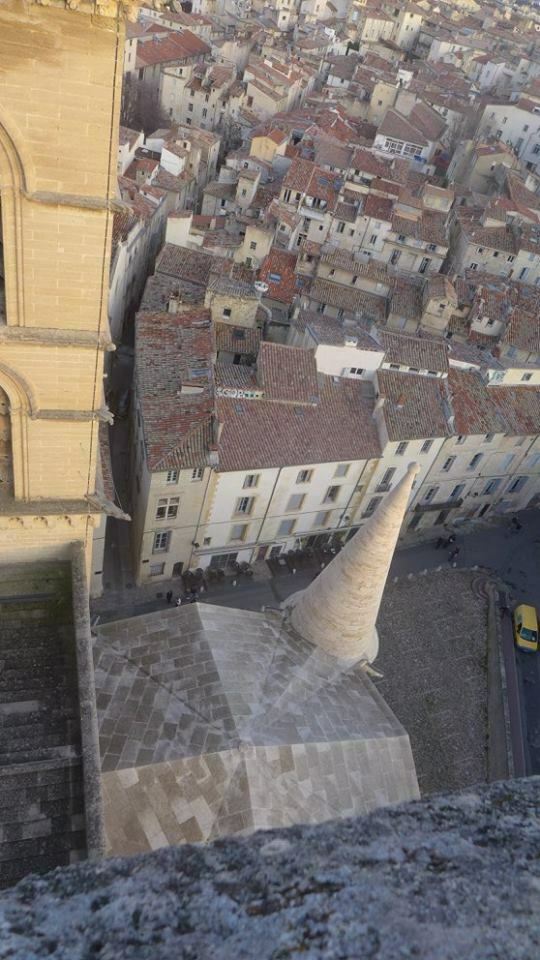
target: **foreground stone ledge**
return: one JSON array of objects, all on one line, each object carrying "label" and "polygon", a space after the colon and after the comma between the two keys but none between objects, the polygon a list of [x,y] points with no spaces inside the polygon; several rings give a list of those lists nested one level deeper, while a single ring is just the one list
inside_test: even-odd
[{"label": "foreground stone ledge", "polygon": [[27,878],[0,900],[0,958],[146,958],[154,960],[222,960],[307,958],[428,958],[432,960],[538,958],[540,947],[540,778],[531,778],[380,810],[365,818],[258,833],[246,838],[222,840],[212,845],[171,848],[132,859],[112,859],[54,871],[43,878]]}]

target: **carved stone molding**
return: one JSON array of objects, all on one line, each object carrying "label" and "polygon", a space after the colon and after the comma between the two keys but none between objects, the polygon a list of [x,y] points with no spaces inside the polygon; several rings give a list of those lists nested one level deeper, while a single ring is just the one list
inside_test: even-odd
[{"label": "carved stone molding", "polygon": [[[32,0],[39,6],[52,6],[108,18],[116,18],[120,15],[133,22],[137,20],[138,12],[143,0]],[[150,0],[149,6],[153,6],[157,9],[161,8],[162,4],[159,0]]]}]

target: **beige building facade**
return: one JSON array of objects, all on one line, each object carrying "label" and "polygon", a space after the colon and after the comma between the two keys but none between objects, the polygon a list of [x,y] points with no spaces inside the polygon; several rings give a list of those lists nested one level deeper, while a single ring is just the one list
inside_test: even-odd
[{"label": "beige building facade", "polygon": [[[96,490],[99,455],[98,433],[100,422],[108,418],[103,399],[103,355],[111,346],[107,315],[107,294],[118,144],[118,127],[124,26],[115,2],[103,7],[96,3],[44,6],[12,0],[0,4],[0,59],[3,69],[0,115],[0,191],[5,288],[4,306],[0,321],[0,396],[2,400],[2,468],[9,482],[3,484],[0,502],[0,558],[6,563],[68,557],[73,541],[84,542],[88,573],[93,573],[92,548],[94,534],[101,522],[102,491]],[[99,589],[99,573],[93,587]]]}]

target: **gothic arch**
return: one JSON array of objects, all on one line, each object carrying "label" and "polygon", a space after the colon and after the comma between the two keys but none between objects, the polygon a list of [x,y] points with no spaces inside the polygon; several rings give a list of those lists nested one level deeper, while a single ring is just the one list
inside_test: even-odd
[{"label": "gothic arch", "polygon": [[23,159],[24,153],[0,117],[0,187],[1,217],[0,224],[4,248],[5,293],[6,307],[4,322],[14,325],[24,325],[22,217],[21,200],[28,190],[28,165]]},{"label": "gothic arch", "polygon": [[12,475],[12,489],[15,499],[29,499],[28,425],[28,420],[37,414],[37,406],[34,393],[28,383],[21,375],[16,373],[5,364],[0,362],[0,401],[3,394],[7,399],[9,406],[7,413],[9,420],[7,426],[4,420],[3,429],[4,441],[10,443],[10,468]]},{"label": "gothic arch", "polygon": [[35,395],[29,383],[20,374],[13,371],[7,364],[0,362],[0,386],[5,392],[9,398],[11,412],[15,413],[20,411],[31,417],[35,417],[38,411]]}]

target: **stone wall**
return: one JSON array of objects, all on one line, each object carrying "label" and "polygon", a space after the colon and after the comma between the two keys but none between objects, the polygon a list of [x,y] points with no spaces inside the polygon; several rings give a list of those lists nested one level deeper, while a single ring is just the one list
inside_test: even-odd
[{"label": "stone wall", "polygon": [[332,960],[418,958],[433,960],[536,959],[540,937],[540,827],[537,813],[540,799],[540,778],[525,780],[501,782],[488,789],[444,796],[378,811],[365,818],[254,834],[248,838],[223,840],[208,846],[183,846],[128,860],[113,859],[54,872],[44,879],[27,878],[0,900],[1,955],[14,960],[69,957],[126,957],[159,960],[235,960],[253,958],[260,960]]}]

